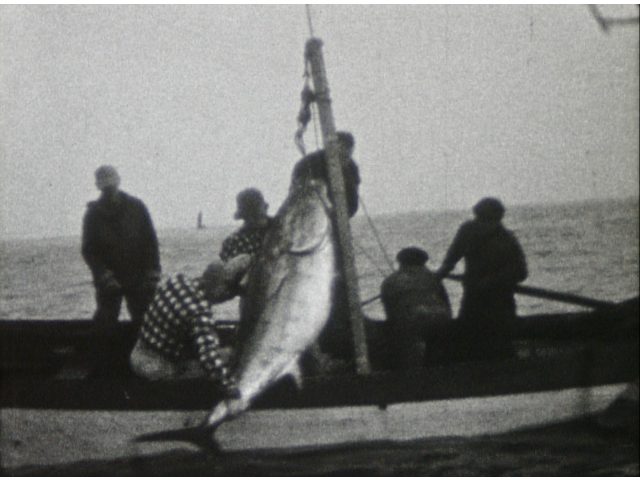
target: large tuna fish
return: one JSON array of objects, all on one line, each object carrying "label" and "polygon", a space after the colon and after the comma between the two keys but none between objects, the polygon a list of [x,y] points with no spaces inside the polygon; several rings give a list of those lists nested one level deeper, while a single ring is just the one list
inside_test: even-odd
[{"label": "large tuna fish", "polygon": [[213,410],[207,420],[209,426],[213,427],[247,409],[255,398],[284,376],[291,373],[298,380],[300,375],[299,363],[302,355],[318,337],[328,319],[331,306],[331,293],[335,270],[332,224],[328,215],[329,203],[326,183],[318,180],[308,180],[305,184],[294,187],[276,216],[274,227],[267,236],[250,276],[246,296],[242,303],[239,338],[239,354],[235,376],[237,380],[237,396],[221,401]]},{"label": "large tuna fish", "polygon": [[197,428],[150,434],[137,440],[186,440],[199,444],[210,444],[213,430],[224,421],[241,413],[249,408],[253,400],[281,378],[289,374],[299,378],[299,364],[302,354],[314,343],[328,320],[331,306],[331,295],[335,269],[332,223],[328,214],[330,207],[326,183],[320,180],[308,180],[303,184],[293,186],[288,197],[279,210],[249,277],[246,296],[242,303],[238,343],[239,349],[235,373],[237,392],[216,405],[202,426]]}]

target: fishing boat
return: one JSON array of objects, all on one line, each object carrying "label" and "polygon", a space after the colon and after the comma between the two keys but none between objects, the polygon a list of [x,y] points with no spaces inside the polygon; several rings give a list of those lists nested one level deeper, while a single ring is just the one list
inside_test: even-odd
[{"label": "fishing boat", "polygon": [[[403,373],[373,370],[367,376],[350,372],[305,378],[302,390],[286,379],[268,390],[248,413],[219,427],[215,437],[222,450],[292,449],[378,441],[399,441],[441,437],[493,434],[551,424],[600,413],[616,401],[638,377],[638,297],[610,307],[568,314],[547,314],[519,318],[515,327],[518,357],[511,360],[422,367]],[[180,427],[202,420],[220,394],[203,380],[148,381],[114,370],[112,376],[92,377],[91,354],[107,340],[130,339],[130,328],[126,322],[109,334],[95,332],[89,320],[5,321],[1,330],[3,382],[1,406],[2,427],[1,442],[3,469],[11,469],[151,454],[179,448],[194,448],[185,442],[135,444],[133,440],[147,432]],[[368,320],[370,351],[374,351],[379,321]],[[232,338],[236,324],[227,322],[225,335]]]},{"label": "fishing boat", "polygon": [[[286,377],[266,390],[245,414],[222,424],[214,434],[218,449],[228,451],[305,449],[346,444],[496,434],[601,414],[638,383],[638,297],[616,304],[536,288],[520,287],[520,294],[568,302],[586,308],[578,312],[519,317],[512,328],[518,356],[507,360],[436,364],[398,373],[382,369],[375,363],[384,343],[381,320],[365,319],[360,307],[347,212],[340,181],[330,180],[336,202],[337,242],[342,253],[340,270],[346,285],[354,338],[355,369],[305,377],[301,388]],[[122,363],[134,334],[130,323],[121,323],[108,330],[98,330],[90,320],[2,320],[0,327],[2,386],[0,409],[2,468],[9,473],[32,467],[58,466],[75,462],[144,456],[176,449],[198,449],[192,444],[180,440],[139,443],[135,440],[153,431],[186,429],[200,422],[222,396],[216,387],[203,380],[147,381],[132,375]],[[319,39],[309,40],[306,53],[312,68],[315,94],[325,145],[336,137]],[[222,327],[223,339],[233,341],[238,324],[229,319]],[[330,178],[341,175],[329,152]],[[111,367],[111,371],[95,372],[98,365]]]}]

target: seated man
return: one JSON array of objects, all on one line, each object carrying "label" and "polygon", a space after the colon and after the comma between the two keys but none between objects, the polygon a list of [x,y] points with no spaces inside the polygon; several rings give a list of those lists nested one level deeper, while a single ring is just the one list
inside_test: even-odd
[{"label": "seated man", "polygon": [[449,299],[445,289],[441,282],[425,265],[429,255],[423,250],[416,247],[409,247],[399,251],[396,258],[399,264],[399,269],[384,280],[381,286],[381,298],[387,317],[385,329],[389,349],[388,364],[391,369],[403,369],[423,366],[426,360],[435,361],[436,355],[441,349],[442,334],[447,329],[452,316]]},{"label": "seated man", "polygon": [[211,263],[200,278],[191,279],[182,274],[172,276],[158,287],[154,298],[145,315],[138,340],[130,357],[131,368],[136,374],[149,379],[197,378],[206,376],[220,383],[223,388],[232,384],[229,366],[230,348],[222,347],[212,310],[212,305],[226,301],[237,295],[240,289],[240,282],[250,263],[250,255],[240,255],[227,263],[217,262]]}]

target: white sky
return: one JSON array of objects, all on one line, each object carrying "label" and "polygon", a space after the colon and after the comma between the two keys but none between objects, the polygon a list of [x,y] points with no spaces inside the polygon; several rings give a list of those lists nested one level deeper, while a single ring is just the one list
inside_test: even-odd
[{"label": "white sky", "polygon": [[[194,226],[198,210],[203,210],[205,224],[231,224],[237,191],[252,185],[263,190],[274,212],[286,195],[291,168],[299,156],[293,141],[304,69],[303,52],[309,29],[304,5],[247,5],[1,5],[0,14],[0,233],[5,236],[48,236],[79,233],[86,202],[97,197],[92,173],[99,164],[111,163],[121,171],[122,189],[146,201],[157,228]],[[638,195],[638,24],[618,27],[604,34],[585,5],[505,5],[354,5],[311,5],[314,33],[322,39],[336,126],[353,132],[363,181],[361,192],[369,213],[470,207],[481,195],[499,195],[508,205]],[[637,6],[602,5],[604,15],[638,16]],[[306,137],[308,147],[316,147],[312,124]]]}]

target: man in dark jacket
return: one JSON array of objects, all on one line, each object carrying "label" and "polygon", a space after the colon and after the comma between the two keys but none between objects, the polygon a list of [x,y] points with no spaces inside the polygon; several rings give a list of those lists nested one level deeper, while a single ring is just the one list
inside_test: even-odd
[{"label": "man in dark jacket", "polygon": [[381,286],[381,298],[387,317],[385,324],[386,342],[389,349],[389,367],[393,369],[407,369],[420,367],[428,360],[439,361],[437,355],[446,347],[442,346],[442,334],[451,326],[451,309],[448,295],[440,279],[425,266],[429,258],[426,251],[417,247],[408,247],[399,251],[396,257],[399,266],[397,271],[386,277]]},{"label": "man in dark jacket", "polygon": [[[357,211],[359,203],[358,194],[359,186],[361,181],[358,167],[351,157],[355,146],[355,141],[353,135],[348,132],[340,131],[336,133],[338,149],[338,155],[341,159],[343,176],[345,185],[347,205],[349,217],[353,217]],[[296,163],[293,170],[292,179],[292,187],[300,180],[309,178],[314,179],[322,179],[329,184],[328,168],[325,150],[324,149],[309,154]]]},{"label": "man in dark jacket", "polygon": [[510,334],[510,326],[516,315],[514,292],[517,284],[526,279],[528,274],[525,256],[516,236],[502,225],[502,220],[505,210],[501,202],[494,198],[483,198],[473,208],[475,219],[466,222],[461,225],[453,241],[437,274],[441,278],[449,274],[460,259],[465,259],[465,271],[463,279],[463,294],[459,316],[461,332],[461,356],[468,358],[485,359],[509,357],[513,355]]},{"label": "man in dark jacket", "polygon": [[124,192],[119,190],[120,178],[114,167],[106,165],[98,168],[95,173],[97,187],[102,193],[98,200],[89,202],[83,221],[82,254],[92,273],[96,292],[97,308],[93,318],[102,328],[118,322],[123,296],[135,327],[140,325],[147,307],[151,300],[161,272],[158,243],[152,220],[146,207],[142,201]]}]

